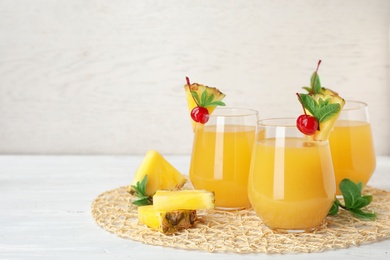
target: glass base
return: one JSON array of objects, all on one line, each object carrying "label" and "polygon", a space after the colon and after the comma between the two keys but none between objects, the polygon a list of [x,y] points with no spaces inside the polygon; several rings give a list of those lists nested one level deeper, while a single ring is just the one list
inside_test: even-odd
[{"label": "glass base", "polygon": [[242,210],[250,208],[251,207],[227,207],[215,206],[216,211],[217,210],[226,211],[235,211]]},{"label": "glass base", "polygon": [[316,228],[300,229],[283,229],[273,228],[275,229],[271,229],[276,233],[293,233],[291,234],[298,233],[312,233],[315,229],[316,231]]}]

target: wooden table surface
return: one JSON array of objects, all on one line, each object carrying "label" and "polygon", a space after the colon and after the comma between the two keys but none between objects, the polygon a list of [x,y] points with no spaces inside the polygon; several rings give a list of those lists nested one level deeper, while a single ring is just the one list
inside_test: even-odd
[{"label": "wooden table surface", "polygon": [[[104,230],[96,224],[91,214],[91,203],[97,196],[105,191],[129,184],[143,156],[24,156],[2,155],[0,159],[0,259],[184,259],[314,259],[390,259],[390,239],[368,244],[319,253],[273,255],[257,254],[212,253],[200,251],[191,251],[147,245],[134,241],[121,238]],[[378,188],[390,190],[390,157],[378,157],[376,171],[369,184]],[[189,156],[165,156],[169,161],[183,173],[188,173],[189,161]]]}]

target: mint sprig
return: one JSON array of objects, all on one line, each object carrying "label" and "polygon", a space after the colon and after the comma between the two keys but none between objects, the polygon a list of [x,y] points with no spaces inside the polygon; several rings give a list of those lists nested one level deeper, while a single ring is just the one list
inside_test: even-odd
[{"label": "mint sprig", "polygon": [[306,90],[311,94],[320,94],[321,92],[322,87],[320,81],[319,75],[318,74],[318,70],[321,63],[321,60],[319,60],[317,66],[315,73],[314,71],[313,73],[310,80],[310,87],[305,86],[305,87],[302,88]]},{"label": "mint sprig", "polygon": [[377,216],[375,212],[367,212],[362,209],[371,203],[373,198],[372,195],[362,195],[363,186],[361,182],[355,183],[348,179],[343,179],[340,183],[339,187],[341,192],[344,199],[344,205],[336,198],[328,214],[329,215],[335,215],[339,212],[339,208],[349,211],[354,217],[364,220],[375,220]]},{"label": "mint sprig", "polygon": [[145,175],[145,176],[140,183],[139,181],[135,184],[137,185],[131,185],[131,186],[134,190],[134,196],[139,197],[133,201],[132,204],[139,206],[148,205],[154,204],[153,203],[152,197],[149,197],[146,193],[146,186],[148,178],[148,175]]},{"label": "mint sprig", "polygon": [[197,105],[201,107],[218,106],[225,106],[225,103],[221,101],[213,101],[214,97],[214,94],[210,94],[209,96],[206,90],[204,90],[201,95],[200,98],[196,91],[191,91],[191,94],[195,100]]},{"label": "mint sprig", "polygon": [[318,73],[318,68],[321,62],[321,60],[320,60],[317,67],[317,70],[312,74],[311,79],[311,86],[314,93],[317,94],[321,93],[321,89],[322,87],[320,81],[320,79]]},{"label": "mint sprig", "polygon": [[319,98],[318,102],[309,94],[307,94],[299,93],[300,99],[302,100],[302,104],[304,107],[306,109],[317,119],[319,123],[324,122],[329,119],[333,118],[336,114],[338,114],[341,109],[341,107],[339,103],[328,103],[330,102],[330,98],[325,99]]}]

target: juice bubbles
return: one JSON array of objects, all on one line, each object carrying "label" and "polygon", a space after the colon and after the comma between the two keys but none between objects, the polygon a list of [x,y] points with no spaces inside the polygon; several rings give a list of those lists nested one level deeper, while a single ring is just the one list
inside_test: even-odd
[{"label": "juice bubbles", "polygon": [[[217,108],[210,118],[210,122],[205,125],[196,125],[190,168],[190,178],[193,185],[196,189],[203,189],[215,192],[215,205],[219,208],[234,209],[250,207],[247,191],[248,178],[250,163],[255,135],[255,128],[257,117],[257,112],[252,110],[236,111],[230,115],[226,114],[227,109]],[[244,120],[239,117],[250,117]],[[222,116],[221,111],[225,112]]]},{"label": "juice bubbles", "polygon": [[376,161],[370,124],[368,122],[360,121],[338,119],[329,140],[333,162],[337,187],[337,194],[340,195],[341,193],[338,186],[342,179],[347,178],[355,182],[362,182],[365,186],[375,170],[376,165]]},{"label": "juice bubbles", "polygon": [[[253,208],[265,224],[273,229],[296,230],[309,230],[320,225],[327,215],[335,197],[335,185],[333,168],[328,141],[311,141],[298,132],[293,119],[273,119],[271,120],[264,120],[259,123],[257,139],[254,147],[248,186],[248,195]],[[272,124],[272,126],[261,126],[261,124]]]}]

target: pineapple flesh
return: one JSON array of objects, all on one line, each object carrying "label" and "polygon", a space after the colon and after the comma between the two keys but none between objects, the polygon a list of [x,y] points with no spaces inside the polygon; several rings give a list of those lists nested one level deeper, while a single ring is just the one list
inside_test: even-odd
[{"label": "pineapple flesh", "polygon": [[153,205],[156,210],[170,211],[179,209],[186,210],[211,209],[215,207],[215,196],[213,192],[204,190],[186,190],[174,191],[158,190],[153,197]]},{"label": "pineapple flesh", "polygon": [[133,194],[134,192],[134,187],[137,183],[142,181],[147,174],[148,180],[146,184],[146,190],[145,195],[149,196],[153,196],[157,190],[176,190],[181,188],[186,182],[186,178],[164,158],[161,154],[153,150],[149,150],[146,154],[141,164],[138,168],[136,172],[135,176],[130,186],[129,192]]},{"label": "pineapple flesh", "polygon": [[138,221],[146,225],[151,228],[159,231],[167,235],[173,234],[181,230],[190,228],[190,227],[194,226],[197,218],[196,210],[176,210],[168,211],[156,210],[152,204],[147,206],[142,206],[138,207]]}]

